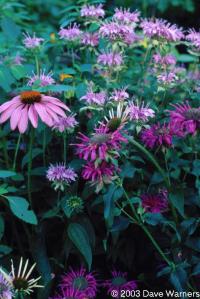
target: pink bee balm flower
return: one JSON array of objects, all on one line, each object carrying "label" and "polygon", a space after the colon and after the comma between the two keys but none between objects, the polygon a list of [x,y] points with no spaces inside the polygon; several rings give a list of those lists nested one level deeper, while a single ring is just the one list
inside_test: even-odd
[{"label": "pink bee balm flower", "polygon": [[85,295],[84,299],[85,298],[96,298],[97,288],[97,282],[93,273],[89,272],[86,271],[86,269],[81,267],[80,269],[75,271],[72,269],[62,277],[61,287],[64,291],[70,288],[72,288],[76,291],[77,291],[81,294]]},{"label": "pink bee balm flower", "polygon": [[65,113],[63,110],[70,111],[68,107],[58,99],[53,97],[42,94],[37,91],[23,91],[20,95],[16,96],[11,100],[5,103],[0,106],[0,122],[1,124],[5,122],[10,118],[10,126],[13,131],[18,127],[19,132],[23,133],[27,130],[28,126],[28,119],[34,128],[37,128],[38,124],[38,115],[41,119],[47,126],[52,127],[55,121],[59,120],[59,116],[65,117]]},{"label": "pink bee balm flower", "polygon": [[52,182],[55,189],[56,190],[60,188],[63,192],[64,188],[64,186],[69,184],[76,180],[77,176],[77,175],[72,168],[69,167],[67,168],[64,163],[60,163],[55,165],[50,165],[50,166],[47,171],[47,175],[46,176],[49,181]]},{"label": "pink bee balm flower", "polygon": [[139,20],[140,12],[138,11],[130,12],[130,9],[116,8],[115,11],[115,15],[114,13],[113,18],[121,22],[128,23],[137,23]]},{"label": "pink bee balm flower", "polygon": [[66,289],[65,290],[61,289],[60,292],[60,294],[56,294],[54,297],[48,298],[51,299],[86,299],[86,298],[85,294],[82,293],[77,290],[76,290],[72,287]]},{"label": "pink bee balm flower", "polygon": [[83,45],[85,45],[93,47],[97,46],[99,42],[99,37],[98,33],[93,33],[85,32],[82,36],[81,41]]},{"label": "pink bee balm flower", "polygon": [[61,39],[70,40],[68,41],[73,41],[81,37],[82,32],[79,28],[79,27],[75,22],[72,26],[72,23],[69,27],[65,28],[61,28],[58,34],[59,35]]},{"label": "pink bee balm flower", "polygon": [[129,95],[127,91],[126,93],[126,88],[121,88],[123,89],[115,89],[111,94],[111,95],[109,99],[112,100],[116,101],[118,102],[127,100],[129,97]]},{"label": "pink bee balm flower", "polygon": [[167,190],[160,190],[160,192],[156,194],[145,194],[141,195],[142,205],[146,212],[156,213],[160,213],[166,211],[168,207],[168,194]]},{"label": "pink bee balm flower", "polygon": [[172,25],[165,20],[157,19],[152,20],[154,19],[147,20],[149,19],[144,19],[141,23],[140,27],[141,26],[145,35],[150,38],[163,39],[170,42],[176,42],[181,40],[184,36],[184,35],[181,28],[180,30],[175,24],[173,25]]},{"label": "pink bee balm flower", "polygon": [[153,57],[154,62],[163,65],[161,66],[170,65],[174,65],[176,64],[176,60],[175,56],[174,56],[170,54],[164,55],[166,56],[161,56],[160,53],[156,53],[158,54],[154,54]]},{"label": "pink bee balm flower", "polygon": [[105,23],[100,27],[99,32],[102,37],[108,38],[111,40],[124,40],[124,38],[128,35],[132,34],[133,30],[133,28],[129,25],[122,24],[112,21],[110,22]]},{"label": "pink bee balm flower", "polygon": [[200,32],[195,31],[194,29],[190,29],[188,34],[186,35],[186,39],[192,43],[192,46],[196,47],[199,51],[200,49]]},{"label": "pink bee balm flower", "polygon": [[118,66],[122,65],[123,61],[122,55],[119,53],[110,52],[106,53],[103,53],[98,56],[97,61],[99,64],[103,64],[104,66],[115,67],[113,66]]},{"label": "pink bee balm flower", "polygon": [[56,81],[52,78],[53,74],[54,73],[50,72],[47,74],[46,75],[44,70],[43,72],[40,73],[40,75],[37,75],[33,73],[33,75],[31,78],[30,76],[27,84],[28,86],[32,86],[36,81],[39,81],[39,85],[42,87],[54,84],[55,82]]},{"label": "pink bee balm flower", "polygon": [[177,74],[173,71],[169,71],[171,72],[166,73],[168,72],[160,73],[162,74],[157,75],[157,79],[159,83],[166,85],[172,84],[177,82],[178,78]]},{"label": "pink bee balm flower", "polygon": [[152,149],[159,146],[163,146],[170,147],[172,144],[172,138],[174,134],[174,131],[169,124],[166,124],[162,125],[159,123],[154,125],[153,124],[150,128],[142,130],[141,138],[144,143],[148,148]]},{"label": "pink bee balm flower", "polygon": [[59,119],[57,122],[56,120],[53,126],[53,129],[57,130],[61,133],[65,131],[65,130],[69,132],[71,132],[75,127],[78,123],[75,118],[75,115],[71,114],[73,115],[71,115],[64,117],[59,118]]},{"label": "pink bee balm flower", "polygon": [[93,92],[92,87],[92,85],[91,84],[88,88],[87,92],[83,97],[82,95],[81,100],[84,100],[87,104],[92,105],[96,105],[103,106],[105,104],[106,100],[106,93],[104,91],[98,92]]},{"label": "pink bee balm flower", "polygon": [[31,49],[33,49],[39,47],[44,40],[43,38],[39,38],[35,36],[35,32],[33,35],[33,37],[32,37],[27,33],[23,35],[26,37],[24,38],[23,42],[26,48]]},{"label": "pink bee balm flower", "polygon": [[127,273],[126,273],[119,271],[114,270],[114,271],[110,272],[112,273],[112,278],[108,280],[107,280],[102,284],[107,290],[107,294],[110,296],[112,293],[112,291],[116,291],[117,296],[115,297],[117,298],[121,298],[121,294],[122,290],[128,290],[132,291],[136,289],[137,288],[137,284],[136,281],[132,280],[133,281],[128,281],[127,277]]},{"label": "pink bee balm flower", "polygon": [[87,136],[81,133],[79,133],[79,137],[80,143],[76,144],[75,145],[77,149],[77,155],[81,158],[85,160],[89,160],[94,161],[97,159],[106,160],[107,157],[110,151],[111,152],[116,151],[116,155],[118,155],[118,151],[119,151],[121,147],[121,143],[127,142],[127,141],[122,135],[119,129],[112,132],[110,131],[108,127],[104,125],[100,125],[99,127],[95,129],[95,133],[93,133],[91,137],[87,137]]},{"label": "pink bee balm flower", "polygon": [[189,104],[187,101],[185,104],[180,104],[172,105],[175,109],[176,110],[170,111],[170,123],[177,135],[195,134],[197,130],[200,126],[200,108],[192,108]]},{"label": "pink bee balm flower", "polygon": [[128,106],[130,120],[134,120],[139,121],[137,120],[143,121],[147,121],[151,116],[151,118],[155,116],[155,111],[150,108],[149,108],[148,104],[147,106],[144,105],[144,101],[140,106],[138,103],[129,103],[129,108]]},{"label": "pink bee balm flower", "polygon": [[105,14],[105,12],[103,8],[102,9],[103,5],[101,4],[97,5],[84,5],[81,9],[81,15],[82,17],[95,18],[103,18]]},{"label": "pink bee balm flower", "polygon": [[115,173],[119,171],[118,167],[117,169],[113,164],[111,164],[104,161],[103,162],[97,165],[96,164],[92,162],[88,162],[83,168],[82,175],[83,179],[90,181],[91,185],[96,185],[96,191],[97,193],[103,188],[104,184],[110,184],[116,177]]}]

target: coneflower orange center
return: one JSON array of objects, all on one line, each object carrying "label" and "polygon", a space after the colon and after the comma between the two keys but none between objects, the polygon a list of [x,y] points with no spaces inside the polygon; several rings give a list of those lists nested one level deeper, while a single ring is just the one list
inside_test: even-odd
[{"label": "coneflower orange center", "polygon": [[25,91],[20,94],[21,101],[25,104],[31,104],[40,102],[42,97],[40,93],[41,92],[35,91]]}]

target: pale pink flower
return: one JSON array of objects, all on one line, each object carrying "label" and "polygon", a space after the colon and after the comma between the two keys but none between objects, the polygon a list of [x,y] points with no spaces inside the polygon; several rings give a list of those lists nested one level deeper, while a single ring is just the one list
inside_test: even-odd
[{"label": "pale pink flower", "polygon": [[65,113],[63,110],[70,111],[68,107],[58,99],[54,97],[48,96],[42,94],[37,91],[23,91],[20,95],[16,96],[11,100],[5,103],[0,106],[0,122],[1,124],[5,122],[10,118],[10,126],[12,130],[16,130],[17,126],[20,133],[24,133],[27,129],[29,120],[34,128],[37,128],[38,124],[38,115],[41,119],[43,123],[44,122],[47,126],[52,127],[55,121],[58,121],[59,116],[65,117]]},{"label": "pale pink flower", "polygon": [[32,86],[36,81],[39,81],[39,84],[41,87],[51,85],[55,83],[55,80],[52,78],[53,74],[54,73],[50,72],[46,74],[45,75],[45,71],[43,71],[38,75],[34,73],[33,72],[33,76],[29,77],[28,83],[27,84],[28,86]]},{"label": "pale pink flower", "polygon": [[133,27],[129,25],[123,24],[121,24],[117,22],[111,21],[112,22],[107,22],[102,25],[99,30],[100,35],[103,37],[108,38],[111,40],[124,40],[125,36],[131,34],[133,31]]},{"label": "pale pink flower", "polygon": [[71,115],[59,118],[59,120],[54,122],[53,129],[57,130],[61,133],[65,131],[65,130],[69,132],[71,132],[75,127],[78,123],[75,118],[75,114],[73,114]]},{"label": "pale pink flower", "polygon": [[87,104],[92,105],[97,105],[101,106],[105,104],[106,100],[106,93],[104,91],[98,92],[93,92],[92,88],[92,84],[91,86],[89,86],[86,94],[80,98],[80,99],[85,101]]},{"label": "pale pink flower", "polygon": [[85,32],[82,36],[81,41],[83,45],[87,45],[93,47],[97,46],[99,42],[99,37],[98,33],[93,33]]},{"label": "pale pink flower", "polygon": [[178,28],[175,24],[171,25],[170,23],[165,20],[159,19],[144,19],[141,23],[140,25],[143,30],[143,31],[146,36],[151,38],[162,39],[172,42],[176,42],[181,40],[184,36],[184,35],[181,28]]},{"label": "pale pink flower", "polygon": [[26,33],[26,35],[24,32],[24,34],[25,38],[24,38],[23,42],[26,48],[33,49],[39,47],[44,40],[45,39],[41,38],[36,37],[35,33],[34,33],[32,38],[29,34],[30,33]]},{"label": "pale pink flower", "polygon": [[130,9],[116,8],[115,11],[115,15],[114,13],[113,18],[119,21],[126,23],[137,23],[139,20],[140,12],[138,11],[130,12]]},{"label": "pale pink flower", "polygon": [[160,53],[157,53],[153,55],[153,59],[155,63],[162,65],[160,66],[170,65],[174,65],[176,64],[176,60],[175,56],[174,56],[170,54],[164,55],[166,56],[161,56]]},{"label": "pale pink flower", "polygon": [[194,29],[190,29],[188,34],[186,35],[186,39],[192,43],[192,46],[196,47],[199,51],[200,49],[200,32],[195,31]]},{"label": "pale pink flower", "polygon": [[13,62],[16,66],[17,65],[22,65],[22,64],[25,60],[23,57],[18,54],[14,57]]},{"label": "pale pink flower", "polygon": [[112,92],[110,98],[108,99],[112,100],[117,101],[117,102],[126,100],[130,97],[129,96],[128,92],[126,92],[126,88],[121,88],[123,89],[116,89]]},{"label": "pale pink flower", "polygon": [[84,5],[81,9],[81,15],[82,17],[95,18],[103,18],[105,14],[105,12],[103,8],[102,9],[103,5],[101,4],[97,5]]},{"label": "pale pink flower", "polygon": [[171,72],[166,73],[168,72],[165,72],[161,74],[160,73],[157,77],[158,82],[164,84],[170,84],[174,83],[178,80],[178,76],[177,75],[174,71],[169,71]]},{"label": "pale pink flower", "polygon": [[115,67],[113,66],[118,66],[122,65],[123,61],[123,58],[121,54],[119,53],[111,52],[107,52],[109,53],[103,53],[98,56],[97,61],[99,64],[103,64],[104,66]]},{"label": "pale pink flower", "polygon": [[60,32],[59,30],[58,34],[60,37],[60,39],[64,39],[66,40],[73,41],[81,37],[82,32],[79,28],[79,26],[75,23],[73,24],[72,24],[66,28],[62,28],[61,26]]},{"label": "pale pink flower", "polygon": [[140,106],[139,103],[129,103],[129,107],[128,108],[130,120],[141,121],[147,121],[149,117],[150,118],[151,118],[155,116],[155,111],[148,107],[150,106],[146,105],[145,107],[144,101]]}]

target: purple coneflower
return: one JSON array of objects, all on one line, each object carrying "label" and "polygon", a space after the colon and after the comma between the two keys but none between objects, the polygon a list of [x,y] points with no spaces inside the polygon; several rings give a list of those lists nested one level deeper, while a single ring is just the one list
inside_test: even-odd
[{"label": "purple coneflower", "polygon": [[116,101],[118,102],[127,100],[129,97],[129,95],[127,91],[126,92],[126,88],[121,88],[123,89],[117,89],[113,90],[109,99],[112,100]]},{"label": "purple coneflower", "polygon": [[87,104],[92,105],[96,105],[103,106],[105,104],[106,100],[106,92],[103,91],[99,92],[93,92],[92,88],[93,86],[92,84],[90,85],[89,86],[86,94],[80,98],[80,99],[85,101]]},{"label": "purple coneflower", "polygon": [[55,165],[53,165],[51,164],[47,171],[47,172],[46,176],[49,181],[52,182],[55,189],[55,190],[60,189],[63,191],[65,185],[68,185],[77,179],[77,175],[74,170],[70,167],[67,168],[65,164],[63,163],[59,163]]},{"label": "purple coneflower", "polygon": [[156,213],[160,213],[166,211],[168,207],[168,194],[167,190],[160,190],[160,192],[155,194],[143,194],[141,195],[142,205],[146,212]]},{"label": "purple coneflower", "polygon": [[194,134],[195,134],[197,130],[200,126],[200,108],[192,108],[187,101],[185,104],[181,104],[171,105],[176,109],[172,111],[170,111],[170,123],[177,135]]},{"label": "purple coneflower", "polygon": [[141,138],[144,143],[148,148],[152,149],[156,147],[163,146],[170,147],[172,144],[172,138],[174,134],[174,131],[170,125],[171,124],[166,124],[160,125],[162,124],[158,123],[151,126],[152,127],[143,130],[141,134]]},{"label": "purple coneflower", "polygon": [[106,160],[109,154],[109,152],[114,152],[115,150],[115,155],[118,155],[118,151],[119,151],[121,147],[121,143],[127,142],[127,141],[122,135],[120,131],[121,130],[110,131],[108,127],[102,124],[97,128],[95,128],[95,133],[93,133],[91,137],[87,137],[87,136],[81,133],[79,133],[79,137],[80,143],[76,144],[75,145],[77,149],[76,152],[79,157],[85,160],[89,161],[94,161],[97,159]]},{"label": "purple coneflower", "polygon": [[71,115],[59,118],[58,120],[54,122],[53,126],[53,130],[54,129],[60,132],[61,133],[65,131],[65,130],[69,132],[71,132],[75,127],[78,123],[75,118],[75,114],[73,114]]},{"label": "purple coneflower", "polygon": [[112,291],[116,291],[117,297],[115,298],[121,298],[121,291],[124,290],[129,290],[131,291],[136,289],[137,288],[137,284],[135,280],[129,281],[127,279],[127,273],[115,270],[111,272],[112,276],[112,278],[104,282],[103,285],[107,290],[107,294],[110,295],[111,295]]},{"label": "purple coneflower", "polygon": [[32,38],[29,34],[30,33],[25,33],[24,35],[25,37],[23,41],[24,44],[26,48],[31,49],[33,49],[39,47],[44,40],[43,38],[39,38],[35,36],[35,33],[34,33]]},{"label": "purple coneflower", "polygon": [[138,11],[130,12],[130,9],[116,8],[115,11],[115,15],[114,13],[113,18],[121,22],[128,23],[137,23],[139,20],[140,12]]},{"label": "purple coneflower", "polygon": [[32,86],[36,81],[39,81],[39,85],[42,87],[54,84],[55,82],[56,81],[52,78],[53,74],[54,73],[50,72],[46,74],[45,75],[45,70],[44,70],[38,75],[34,73],[33,72],[33,76],[30,76],[27,84],[28,86]]},{"label": "purple coneflower", "polygon": [[53,297],[49,298],[50,299],[87,299],[87,297],[82,293],[77,290],[76,290],[72,287],[70,287],[66,289],[61,289],[59,294],[57,294]]},{"label": "purple coneflower", "polygon": [[98,33],[92,33],[86,32],[82,35],[81,40],[82,44],[85,45],[93,47],[97,46],[99,42],[99,37]]},{"label": "purple coneflower", "polygon": [[123,62],[123,58],[121,54],[119,53],[111,52],[107,52],[109,53],[103,53],[98,56],[97,61],[99,64],[103,64],[105,66],[113,67],[117,66],[121,66]]},{"label": "purple coneflower", "polygon": [[152,20],[154,19],[147,20],[149,19],[144,19],[141,23],[140,27],[141,26],[143,30],[143,31],[146,36],[151,38],[162,39],[166,40],[170,42],[176,42],[182,39],[184,36],[184,35],[181,28],[180,30],[175,24],[172,25],[165,20],[157,19]]},{"label": "purple coneflower", "polygon": [[140,106],[139,103],[134,103],[132,102],[131,104],[130,102],[128,107],[130,120],[134,120],[139,121],[139,120],[144,122],[148,120],[148,118],[156,116],[155,115],[155,111],[148,107],[150,106],[146,105],[145,107],[144,101]]},{"label": "purple coneflower", "polygon": [[66,28],[62,28],[61,26],[60,32],[59,30],[58,34],[60,37],[60,39],[64,39],[66,40],[73,41],[81,37],[82,32],[79,28],[79,26],[75,23],[73,24],[72,24]]},{"label": "purple coneflower", "polygon": [[12,299],[13,297],[13,287],[12,282],[11,284],[12,279],[9,275],[5,277],[5,275],[3,275],[0,271],[0,298],[3,299]]},{"label": "purple coneflower", "polygon": [[94,298],[96,297],[97,289],[97,282],[93,273],[91,272],[87,272],[85,268],[81,267],[80,269],[75,271],[72,269],[62,277],[61,287],[64,291],[69,289],[72,288],[76,291],[77,291],[81,294],[85,295],[84,299],[85,298]]},{"label": "purple coneflower", "polygon": [[101,4],[97,5],[84,5],[81,9],[81,15],[82,17],[95,18],[103,18],[105,14],[105,12],[103,8],[102,9],[103,5]]},{"label": "purple coneflower", "polygon": [[58,99],[53,97],[44,95],[37,91],[23,91],[20,95],[16,96],[11,100],[5,103],[0,106],[0,122],[1,124],[5,122],[10,118],[10,126],[13,131],[18,127],[20,133],[24,133],[27,129],[29,120],[34,128],[37,128],[38,124],[38,115],[41,119],[47,126],[52,127],[55,121],[59,120],[59,116],[65,117],[65,113],[63,110],[70,111],[68,107]]},{"label": "purple coneflower", "polygon": [[193,45],[196,49],[197,47],[197,50],[200,50],[200,32],[195,31],[194,29],[190,29],[188,34],[186,35],[186,39],[192,43],[192,47]]}]

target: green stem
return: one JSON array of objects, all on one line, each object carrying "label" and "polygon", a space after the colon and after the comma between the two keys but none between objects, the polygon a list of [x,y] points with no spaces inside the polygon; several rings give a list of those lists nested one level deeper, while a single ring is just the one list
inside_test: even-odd
[{"label": "green stem", "polygon": [[45,154],[46,148],[46,130],[44,127],[43,136],[43,165],[46,166],[46,154],[45,156],[46,152]]},{"label": "green stem", "polygon": [[7,144],[5,136],[2,137],[3,152],[4,157],[6,165],[6,168],[9,169],[10,167],[9,162],[9,158],[7,148]]},{"label": "green stem", "polygon": [[28,169],[28,196],[30,205],[32,208],[32,202],[31,185],[31,178],[32,162],[32,152],[33,148],[34,134],[34,129],[35,128],[31,127],[30,137],[29,148],[29,152],[28,156],[29,154]]},{"label": "green stem", "polygon": [[161,168],[159,164],[150,152],[139,143],[130,137],[128,137],[128,141],[135,146],[147,156],[149,160],[153,163],[162,176],[164,180],[167,187],[168,189],[170,186],[168,180],[168,178],[166,176],[165,171]]},{"label": "green stem", "polygon": [[64,131],[63,134],[63,160],[66,165],[67,148],[67,138],[66,131]]},{"label": "green stem", "polygon": [[[129,204],[134,215],[134,217],[133,218],[130,214],[129,216],[130,220],[131,218],[133,222],[138,224],[143,230],[150,240],[160,255],[166,262],[168,265],[174,269],[175,267],[174,263],[170,261],[164,253],[163,251],[151,234],[147,227],[142,222],[137,213],[135,209],[135,208],[131,202],[131,201],[127,193],[123,187],[122,186],[124,194]],[[128,213],[126,212],[125,214],[127,215]]]},{"label": "green stem", "polygon": [[35,55],[35,59],[36,69],[36,73],[39,77],[40,72],[39,63],[38,57],[39,56]]},{"label": "green stem", "polygon": [[14,156],[13,167],[12,168],[14,172],[16,168],[16,166],[17,157],[18,153],[21,139],[21,135],[20,133],[18,138],[16,147]]}]

